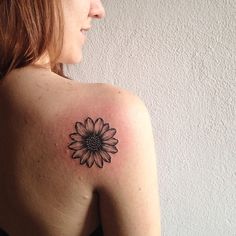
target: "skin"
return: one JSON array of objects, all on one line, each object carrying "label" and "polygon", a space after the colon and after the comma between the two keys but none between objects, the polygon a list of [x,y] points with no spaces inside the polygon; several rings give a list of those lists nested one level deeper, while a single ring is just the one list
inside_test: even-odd
[{"label": "skin", "polygon": [[[145,107],[139,99],[122,89],[105,85],[79,84],[38,74],[36,68],[33,73],[21,73],[17,79],[10,80],[1,87],[0,94],[0,187],[6,190],[0,196],[0,227],[6,230],[12,236],[32,235],[37,236],[89,236],[101,223],[105,236],[126,236],[130,235],[141,236],[160,236],[160,215],[155,151],[149,116]],[[72,139],[77,139],[81,129],[76,129],[78,122],[85,123],[89,118],[94,121],[100,119],[109,124],[110,129],[116,129],[112,133],[118,151],[110,154],[111,160],[100,165],[99,159],[95,162],[84,161],[80,158],[73,159],[75,152],[72,146]],[[97,147],[91,138],[89,147]],[[79,148],[74,146],[75,150]]]}]

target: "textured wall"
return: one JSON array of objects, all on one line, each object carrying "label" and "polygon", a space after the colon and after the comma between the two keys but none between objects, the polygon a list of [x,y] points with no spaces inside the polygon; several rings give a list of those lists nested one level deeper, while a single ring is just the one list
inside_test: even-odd
[{"label": "textured wall", "polygon": [[162,235],[169,236],[236,236],[236,84],[236,0],[133,0],[119,1],[103,0],[106,11],[106,18],[100,21],[94,20],[92,31],[88,33],[88,39],[83,51],[83,61],[78,65],[66,65],[67,74],[79,81],[92,83],[96,82],[111,83],[125,88],[139,95],[144,101],[150,111],[155,138],[158,163],[161,203],[162,227]]}]

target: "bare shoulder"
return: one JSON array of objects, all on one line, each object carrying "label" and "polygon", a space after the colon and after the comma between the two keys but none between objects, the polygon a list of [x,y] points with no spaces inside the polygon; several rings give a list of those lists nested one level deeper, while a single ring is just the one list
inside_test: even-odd
[{"label": "bare shoulder", "polygon": [[[144,102],[141,99],[141,98],[131,91],[126,89],[119,86],[106,83],[96,83],[92,84],[83,84],[85,89],[92,96],[96,99],[102,99],[99,101],[103,101],[104,98],[107,103],[111,102],[115,102],[124,103],[121,105],[128,105],[126,106],[137,104],[135,105],[145,106]],[[91,93],[95,91],[96,89],[96,93]]]},{"label": "bare shoulder", "polygon": [[[62,112],[60,117],[67,116],[67,125],[70,125],[71,132],[67,132],[72,142],[68,147],[74,152],[72,158],[80,160],[80,164],[90,168],[93,166],[97,170],[95,166],[109,170],[112,161],[111,153],[118,153],[118,146],[123,145],[129,139],[131,134],[135,129],[135,125],[139,127],[141,120],[148,119],[149,115],[146,106],[138,96],[131,92],[120,87],[109,84],[83,84],[81,87],[74,91],[73,95],[70,99],[70,105],[66,105],[66,111]],[[67,114],[70,114],[69,118]]]},{"label": "bare shoulder", "polygon": [[[140,97],[134,93],[123,88],[109,84],[84,84],[68,83],[68,87],[63,82],[62,87],[52,86],[55,92],[52,98],[52,103],[47,107],[48,123],[44,122],[47,133],[47,138],[43,137],[45,142],[49,144],[49,154],[54,157],[48,165],[48,172],[56,165],[56,173],[63,173],[63,175],[54,174],[59,177],[55,181],[61,190],[67,186],[65,179],[70,178],[74,188],[80,188],[84,191],[76,191],[71,198],[73,205],[72,209],[78,203],[80,198],[85,194],[91,198],[94,191],[99,195],[99,215],[105,235],[121,236],[126,235],[138,235],[156,236],[160,235],[160,215],[156,157],[153,133],[150,116],[147,107]],[[64,194],[61,201],[67,201],[67,194]],[[62,95],[58,96],[56,90],[60,90]]]},{"label": "bare shoulder", "polygon": [[[78,235],[78,225],[83,228],[86,221],[87,232],[95,227],[101,220],[105,235],[121,236],[126,235],[142,235],[157,236],[159,231],[159,198],[158,194],[156,160],[151,123],[149,113],[144,103],[137,95],[120,87],[108,84],[84,84],[68,81],[40,78],[29,80],[25,79],[16,83],[4,83],[10,96],[6,104],[15,104],[11,107],[14,112],[7,112],[5,122],[1,127],[4,134],[8,134],[7,138],[0,135],[2,143],[0,149],[2,157],[7,156],[7,160],[3,166],[8,168],[11,174],[13,166],[16,171],[15,178],[11,182],[16,184],[11,188],[16,191],[10,194],[5,193],[4,199],[8,199],[8,205],[0,197],[0,208],[5,204],[5,212],[8,212],[8,207],[13,202],[22,202],[27,211],[38,218],[39,222],[45,222],[45,226],[50,224],[48,231],[55,235],[67,235],[74,230],[76,233],[69,235]],[[11,229],[8,219],[0,217],[0,224],[7,229]],[[61,221],[65,223],[62,228],[54,228],[53,225],[61,225]],[[99,204],[95,204],[98,199],[94,197],[94,192],[98,193]],[[21,215],[17,215],[14,220],[23,219]],[[9,217],[14,215],[13,207]],[[20,196],[28,196],[26,201]],[[99,218],[96,212],[99,206]],[[19,222],[19,230],[23,223]],[[13,123],[13,116],[17,118]],[[35,228],[32,224],[32,233]],[[12,146],[11,142],[18,145]],[[4,175],[3,181],[7,180]]]},{"label": "bare shoulder", "polygon": [[101,221],[104,229],[105,235],[123,236],[124,235],[144,235],[155,236],[160,235],[160,219],[159,196],[157,173],[157,165],[155,152],[153,132],[149,113],[147,108],[143,101],[134,93],[119,87],[107,84],[96,84],[92,89],[96,88],[97,93],[91,93],[88,104],[84,109],[79,120],[73,119],[74,130],[69,135],[72,141],[68,147],[73,150],[72,158],[85,168],[85,173],[89,173],[90,182],[94,189],[99,193]]}]

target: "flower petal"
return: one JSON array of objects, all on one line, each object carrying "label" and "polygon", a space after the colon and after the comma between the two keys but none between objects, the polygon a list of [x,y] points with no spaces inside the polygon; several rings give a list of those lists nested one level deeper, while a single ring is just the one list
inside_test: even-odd
[{"label": "flower petal", "polygon": [[94,124],[93,120],[89,117],[85,120],[85,126],[86,130],[90,132],[94,132]]},{"label": "flower petal", "polygon": [[69,135],[71,139],[73,139],[75,141],[81,141],[82,140],[82,136],[79,134],[77,133],[73,133]]},{"label": "flower petal", "polygon": [[102,146],[104,151],[114,153],[118,152],[118,150],[115,146],[107,145],[109,144],[105,144],[103,145]]},{"label": "flower petal", "polygon": [[91,153],[90,150],[86,150],[88,151],[86,152],[81,156],[80,160],[80,164],[84,164],[88,159],[89,158]]},{"label": "flower petal", "polygon": [[103,140],[107,140],[111,138],[115,135],[116,131],[114,128],[112,128],[110,129],[103,134],[102,137]]},{"label": "flower petal", "polygon": [[77,151],[73,153],[72,157],[73,159],[78,158],[79,158],[84,155],[84,153],[88,150],[84,148],[84,149],[77,150]]},{"label": "flower petal", "polygon": [[112,145],[116,145],[118,142],[118,140],[114,138],[109,138],[111,139],[105,140],[102,142],[105,144]]},{"label": "flower petal", "polygon": [[104,124],[103,119],[99,118],[97,119],[96,119],[95,123],[94,132],[97,133],[101,132],[102,129]]},{"label": "flower petal", "polygon": [[103,160],[110,163],[111,162],[111,158],[109,154],[107,152],[100,150],[100,155],[102,156]]},{"label": "flower petal", "polygon": [[76,141],[72,143],[68,146],[70,149],[77,150],[79,150],[86,147],[84,145],[82,142],[78,142]]},{"label": "flower petal", "polygon": [[102,168],[103,166],[103,160],[99,153],[100,152],[95,152],[94,155],[95,162],[98,167]]},{"label": "flower petal", "polygon": [[91,167],[93,164],[95,160],[94,161],[94,157],[92,153],[91,153],[90,157],[86,160],[88,161],[86,162],[88,167]]},{"label": "flower petal", "polygon": [[86,128],[84,126],[81,122],[76,122],[76,129],[77,133],[78,133],[82,136],[86,136],[87,132]]},{"label": "flower petal", "polygon": [[109,124],[108,123],[104,124],[104,126],[102,128],[100,135],[104,135],[102,134],[105,133],[108,129],[109,131]]}]

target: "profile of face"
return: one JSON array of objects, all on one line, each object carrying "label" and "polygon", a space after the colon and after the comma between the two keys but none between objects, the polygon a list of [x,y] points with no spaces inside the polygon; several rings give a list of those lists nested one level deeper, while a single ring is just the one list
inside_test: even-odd
[{"label": "profile of face", "polygon": [[59,58],[59,62],[67,64],[72,64],[79,63],[82,58],[82,49],[84,44],[86,40],[86,31],[80,31],[83,29],[87,29],[92,27],[91,22],[93,18],[101,19],[105,17],[105,11],[103,6],[100,0],[61,0],[62,2],[64,16],[65,20],[64,25],[64,38],[62,52]]}]

